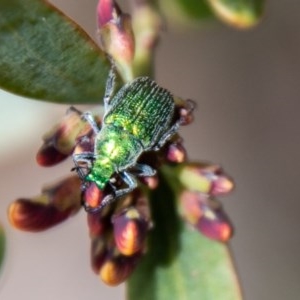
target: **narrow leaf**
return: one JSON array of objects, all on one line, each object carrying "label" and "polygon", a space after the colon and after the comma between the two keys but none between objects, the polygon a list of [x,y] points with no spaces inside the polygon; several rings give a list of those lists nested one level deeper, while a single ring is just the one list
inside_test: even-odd
[{"label": "narrow leaf", "polygon": [[175,300],[191,300],[195,299],[210,300],[238,300],[242,299],[241,294],[233,264],[227,245],[212,241],[202,236],[178,218],[175,202],[175,195],[173,191],[166,182],[162,182],[159,189],[151,193],[152,216],[154,227],[150,234],[147,252],[137,269],[129,280],[127,294],[129,300],[166,300],[170,299]]},{"label": "narrow leaf", "polygon": [[109,63],[103,53],[85,32],[76,24],[46,2],[39,0],[0,0],[0,87],[15,94],[46,101],[61,103],[99,103],[104,93],[104,88],[109,69]]},{"label": "narrow leaf", "polygon": [[232,26],[237,28],[244,29],[250,28],[256,25],[260,20],[262,16],[265,0],[208,0],[209,4],[210,4],[212,9],[216,15],[226,23]]},{"label": "narrow leaf", "polygon": [[1,271],[3,264],[5,256],[5,242],[6,242],[5,238],[5,234],[4,229],[1,223],[0,224],[0,273],[2,270]]}]

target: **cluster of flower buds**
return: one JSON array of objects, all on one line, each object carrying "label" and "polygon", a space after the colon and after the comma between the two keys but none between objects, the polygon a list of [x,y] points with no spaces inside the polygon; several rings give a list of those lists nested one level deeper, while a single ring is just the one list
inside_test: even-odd
[{"label": "cluster of flower buds", "polygon": [[[11,204],[8,210],[8,215],[10,223],[15,227],[21,230],[36,232],[48,229],[67,219],[78,212],[81,207],[81,181],[77,175],[74,175],[42,189],[41,194],[35,197],[29,199],[25,198],[18,199]],[[87,136],[91,129],[90,125],[82,120],[81,115],[83,113],[72,107],[67,110],[66,114],[62,120],[43,136],[43,143],[36,156],[37,163],[44,167],[54,166],[70,156],[74,151],[78,140],[81,136],[80,134]],[[100,124],[100,120],[96,117],[96,121]]]},{"label": "cluster of flower buds", "polygon": [[101,280],[109,285],[116,285],[121,283],[127,279],[131,274],[145,250],[147,233],[150,228],[151,223],[150,218],[150,212],[148,209],[148,198],[140,192],[142,191],[138,189],[126,196],[124,200],[113,205],[105,207],[103,210],[97,213],[87,213],[89,230],[91,241],[91,262],[92,268],[96,274],[99,274]]},{"label": "cluster of flower buds", "polygon": [[194,164],[189,164],[180,167],[178,174],[179,179],[184,188],[179,195],[179,209],[181,214],[184,219],[195,227],[199,231],[208,238],[222,242],[226,242],[233,236],[233,227],[228,217],[222,207],[220,203],[215,197],[227,194],[234,188],[233,182],[223,171],[219,165]]},{"label": "cluster of flower buds", "polygon": [[[103,209],[98,209],[109,197],[113,197],[114,192],[108,184],[104,190],[100,190],[94,182],[85,182],[84,178],[90,171],[89,162],[82,162],[74,168],[80,176],[73,176],[49,187],[43,189],[41,195],[30,199],[17,199],[9,208],[9,219],[12,225],[20,229],[28,231],[39,231],[47,229],[65,220],[79,211],[82,203],[88,212],[87,216],[91,245],[91,262],[92,268],[104,282],[110,285],[116,285],[124,281],[133,271],[137,263],[146,250],[146,242],[147,234],[155,220],[152,220],[148,192],[159,187],[161,176],[168,176],[163,170],[167,170],[175,185],[181,187],[174,192],[179,200],[180,215],[206,236],[219,241],[226,241],[232,236],[232,226],[220,205],[213,197],[225,194],[232,190],[234,183],[224,174],[219,166],[186,162],[187,156],[180,137],[176,133],[158,152],[146,152],[139,158],[138,163],[149,165],[158,172],[156,176],[138,178],[142,186],[109,205],[103,205]],[[37,162],[42,166],[52,166],[75,154],[89,153],[94,152],[95,134],[89,123],[82,118],[82,113],[75,108],[71,107],[59,124],[53,127],[43,138],[44,143],[37,153]],[[132,58],[132,33],[125,25],[128,20],[128,16],[123,14],[113,0],[99,1],[98,10],[98,19],[102,44],[106,51],[115,59],[117,64],[129,64]],[[180,125],[188,125],[193,121],[192,114],[195,102],[174,97],[175,106],[174,125],[179,119]],[[116,49],[121,50],[120,46],[109,40],[108,35],[117,41],[123,36],[125,41],[123,45],[130,42],[129,53],[114,53]],[[122,188],[123,182],[116,173],[113,178],[115,188]],[[98,115],[94,116],[96,124],[101,128],[101,121]]]},{"label": "cluster of flower buds", "polygon": [[[220,166],[212,164],[194,163],[187,162],[187,155],[180,136],[176,134],[158,151],[145,153],[138,158],[138,163],[148,165],[158,172],[155,176],[138,178],[140,185],[133,191],[109,205],[103,205],[114,196],[115,189],[122,188],[124,184],[118,174],[112,175],[113,187],[107,186],[101,191],[94,182],[85,182],[85,177],[90,171],[92,161],[76,163],[75,169],[80,176],[72,176],[42,190],[41,195],[29,199],[25,198],[18,199],[11,204],[8,211],[9,221],[15,227],[22,230],[35,232],[48,229],[76,214],[83,205],[87,211],[87,221],[91,245],[91,266],[95,273],[108,285],[117,285],[123,282],[131,275],[140,259],[147,251],[147,235],[156,221],[150,207],[151,191],[157,189],[158,195],[162,186],[168,182],[177,200],[179,214],[197,230],[210,239],[226,243],[233,234],[232,224],[216,197],[228,194],[234,187],[233,181],[225,174]],[[98,32],[102,49],[113,61],[124,82],[132,80],[136,75],[133,69],[137,61],[141,70],[147,64],[158,35],[160,20],[147,1],[137,1],[139,13],[132,22],[129,15],[123,13],[114,0],[99,0],[97,8]],[[36,157],[38,164],[45,167],[56,165],[70,156],[94,152],[95,136],[94,130],[77,109],[71,107],[59,124],[53,127],[43,138],[44,142]],[[174,97],[175,107],[174,124],[179,121],[180,125],[189,125],[193,120],[194,101]],[[101,127],[101,120],[96,114],[94,118],[97,126]],[[222,1],[209,1],[220,9]],[[161,195],[161,202],[165,195]],[[236,22],[236,14],[233,21]]]},{"label": "cluster of flower buds", "polygon": [[[129,277],[145,250],[147,233],[151,225],[151,221],[147,197],[137,188],[133,193],[126,196],[124,200],[115,203],[106,207],[98,213],[88,213],[87,218],[91,243],[91,262],[92,268],[107,285],[116,285],[121,283]],[[82,201],[89,207],[97,207],[107,195],[106,191],[101,191],[93,182],[88,186],[84,185],[85,189],[82,192],[82,183],[78,176],[74,175],[55,184],[44,188],[39,196],[28,199],[18,199],[11,204],[8,210],[9,221],[16,228],[26,231],[36,232],[48,229],[76,214],[82,206]],[[81,113],[72,107],[67,112],[65,117],[44,136],[44,142],[37,155],[37,161],[42,166],[49,166],[54,165],[71,155],[94,150],[94,135],[90,125],[82,120]],[[153,178],[144,179],[150,187],[155,185]],[[102,122],[98,118],[97,123],[100,127]]]},{"label": "cluster of flower buds", "polygon": [[[138,178],[142,186],[111,204],[104,206],[102,210],[96,210],[112,193],[109,186],[102,191],[92,182],[83,182],[76,176],[65,179],[59,183],[43,189],[40,196],[29,199],[19,199],[12,203],[9,209],[9,219],[12,225],[19,229],[29,231],[39,231],[47,229],[65,220],[79,211],[82,203],[90,211],[87,215],[89,231],[91,242],[91,262],[92,268],[107,285],[116,285],[123,282],[133,271],[138,261],[146,251],[146,242],[147,234],[155,220],[152,220],[148,192],[160,186],[160,176],[169,176],[177,187],[175,193],[178,199],[180,213],[184,219],[206,236],[215,240],[226,242],[232,235],[232,226],[221,206],[214,197],[226,194],[233,189],[233,182],[222,170],[219,166],[215,165],[186,162],[186,151],[179,136],[175,135],[159,152],[148,152],[142,155],[138,162],[150,165],[158,171],[156,176]],[[44,143],[37,155],[37,161],[42,166],[53,166],[69,156],[86,152],[93,152],[95,135],[89,123],[82,119],[82,113],[74,108],[70,108],[60,123],[53,128],[43,137]],[[174,118],[180,121],[183,126],[192,123],[191,113],[194,107],[193,102],[175,98],[176,108]],[[89,171],[89,165],[78,165],[76,171],[82,172],[83,178]],[[114,186],[118,188],[123,184],[117,174],[114,177]],[[96,117],[96,124],[101,128],[101,120]]]}]

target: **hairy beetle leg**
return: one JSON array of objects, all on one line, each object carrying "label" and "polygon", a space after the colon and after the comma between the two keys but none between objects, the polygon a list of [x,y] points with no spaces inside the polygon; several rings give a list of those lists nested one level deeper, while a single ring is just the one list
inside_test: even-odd
[{"label": "hairy beetle leg", "polygon": [[188,117],[190,117],[191,116],[193,111],[195,108],[195,102],[189,99],[185,100],[187,101],[184,101],[185,106],[184,109],[185,110],[184,114],[180,116],[179,120],[177,120],[175,124],[162,136],[158,144],[154,146],[151,150],[156,151],[160,150],[165,144],[165,143],[173,137],[176,133],[181,125],[185,125],[187,122]]},{"label": "hairy beetle leg", "polygon": [[150,177],[156,175],[156,170],[155,170],[151,167],[149,165],[143,164],[136,164],[133,169],[133,170],[136,175],[136,176],[143,177]]},{"label": "hairy beetle leg", "polygon": [[100,130],[99,127],[96,122],[94,118],[90,112],[86,112],[82,114],[81,118],[85,121],[89,123],[89,124],[92,128],[92,129],[96,135],[98,134]]},{"label": "hairy beetle leg", "polygon": [[[92,152],[83,152],[85,153],[74,154],[72,158],[75,166],[74,170],[76,170],[81,180],[84,180],[86,176],[86,174],[81,170],[84,168],[88,169],[88,170],[92,168],[92,162],[95,158],[94,153]],[[88,166],[84,167],[80,166],[80,163],[84,163]]]},{"label": "hairy beetle leg", "polygon": [[[103,198],[100,205],[96,207],[92,207],[88,206],[86,202],[84,200],[83,203],[84,209],[89,213],[95,213],[99,212],[106,206],[110,204],[116,200],[116,199],[121,197],[129,193],[134,190],[137,186],[137,183],[135,179],[134,175],[124,171],[119,173],[124,182],[129,186],[126,188],[121,189],[117,190],[117,189],[114,185],[113,181],[111,179],[110,184],[111,188],[114,190],[113,194],[109,194]],[[156,174],[156,170],[147,165],[141,164],[137,164],[134,166],[134,170],[136,173],[136,175],[142,177],[153,176]],[[88,153],[84,155],[80,158],[81,154],[78,155],[80,161],[85,162],[85,157],[88,157]],[[80,171],[80,169],[82,167],[78,167]]]},{"label": "hairy beetle leg", "polygon": [[120,189],[115,191],[115,197],[118,198],[123,196],[124,195],[129,193],[134,190],[137,186],[137,182],[134,176],[131,174],[125,171],[123,171],[119,173],[124,182],[126,183],[128,187],[126,188]]},{"label": "hairy beetle leg", "polygon": [[137,183],[133,175],[127,172],[119,172],[120,175],[123,180],[128,186],[129,187],[117,190],[115,186],[112,183],[110,184],[114,191],[113,194],[109,194],[104,197],[99,206],[95,207],[92,207],[88,206],[86,202],[83,202],[84,209],[89,213],[95,213],[99,212],[106,206],[114,202],[116,199],[121,197],[129,193],[134,190],[137,186]]},{"label": "hairy beetle leg", "polygon": [[184,106],[180,108],[180,117],[179,121],[181,126],[187,125],[191,123],[193,119],[193,115],[192,114],[196,106],[196,104],[193,100],[189,99],[188,99],[184,101]]},{"label": "hairy beetle leg", "polygon": [[112,194],[108,194],[108,195],[104,197],[100,205],[96,207],[92,207],[88,206],[86,202],[84,201],[83,200],[83,205],[86,212],[91,213],[97,213],[101,211],[104,207],[110,204],[116,200],[116,197]]},{"label": "hairy beetle leg", "polygon": [[150,149],[154,151],[159,151],[166,143],[172,137],[173,137],[178,130],[181,124],[181,121],[179,120],[161,137],[161,138],[159,142],[152,148]]},{"label": "hairy beetle leg", "polygon": [[187,115],[191,115],[195,109],[196,108],[196,104],[195,101],[191,100],[192,99],[187,99],[185,102],[186,105],[185,106],[186,112],[185,113],[186,117]]}]

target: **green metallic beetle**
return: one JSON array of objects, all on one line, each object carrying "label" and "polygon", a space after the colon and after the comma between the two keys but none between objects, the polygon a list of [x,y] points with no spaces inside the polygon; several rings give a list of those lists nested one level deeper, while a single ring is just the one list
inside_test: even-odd
[{"label": "green metallic beetle", "polygon": [[[73,155],[76,170],[84,183],[89,182],[94,182],[100,190],[103,190],[109,183],[115,192],[106,196],[98,207],[94,208],[84,207],[88,211],[95,212],[99,211],[105,206],[120,197],[134,190],[137,186],[136,176],[152,176],[157,173],[153,168],[145,164],[140,164],[137,162],[139,157],[146,151],[158,151],[177,131],[182,121],[180,118],[174,122],[175,106],[174,99],[170,92],[157,85],[154,81],[147,77],[140,77],[125,85],[113,96],[115,83],[115,75],[112,68],[107,82],[104,100],[104,115],[102,125],[100,129],[89,112],[83,113],[82,118],[90,124],[95,134],[94,152],[85,152]],[[118,174],[127,187],[118,189],[114,185],[113,174]],[[82,172],[80,165],[83,163],[87,165],[88,173]],[[192,102],[189,102],[191,112],[193,108]]]}]

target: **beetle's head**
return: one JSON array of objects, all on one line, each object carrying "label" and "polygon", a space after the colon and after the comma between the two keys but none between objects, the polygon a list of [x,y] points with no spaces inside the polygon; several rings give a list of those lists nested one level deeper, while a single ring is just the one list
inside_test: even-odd
[{"label": "beetle's head", "polygon": [[111,165],[111,161],[104,157],[99,157],[94,163],[92,168],[89,174],[86,176],[85,180],[88,181],[93,182],[97,185],[99,189],[103,190],[105,186],[110,179],[114,172],[114,169],[112,163]]}]

